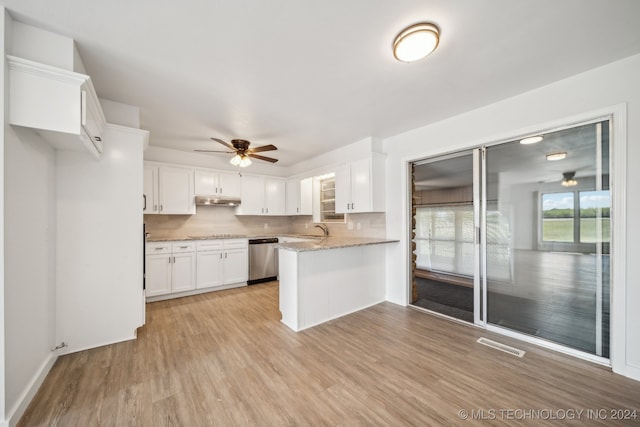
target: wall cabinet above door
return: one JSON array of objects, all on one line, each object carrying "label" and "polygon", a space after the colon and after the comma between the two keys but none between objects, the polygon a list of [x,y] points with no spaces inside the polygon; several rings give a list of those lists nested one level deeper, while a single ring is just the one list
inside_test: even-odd
[{"label": "wall cabinet above door", "polygon": [[146,214],[195,214],[194,188],[193,181],[193,169],[184,167],[160,165],[149,164],[145,164],[144,169],[144,192],[143,197],[146,202],[144,212]]}]

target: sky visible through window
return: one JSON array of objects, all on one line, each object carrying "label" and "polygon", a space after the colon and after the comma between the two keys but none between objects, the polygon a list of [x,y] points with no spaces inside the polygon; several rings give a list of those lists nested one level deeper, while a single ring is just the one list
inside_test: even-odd
[{"label": "sky visible through window", "polygon": [[[545,193],[543,199],[543,210],[560,209],[572,209],[574,206],[574,193],[570,192],[564,193]],[[602,208],[610,206],[610,199],[609,190],[603,191],[586,191],[580,193],[580,204],[581,208],[593,208],[600,207]]]}]

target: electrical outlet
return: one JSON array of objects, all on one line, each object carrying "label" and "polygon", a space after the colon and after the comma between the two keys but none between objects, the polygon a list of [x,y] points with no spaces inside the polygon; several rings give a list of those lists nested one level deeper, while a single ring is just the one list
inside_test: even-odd
[{"label": "electrical outlet", "polygon": [[356,226],[357,230],[361,230],[361,223],[359,222],[357,222]]},{"label": "electrical outlet", "polygon": [[349,230],[353,230],[354,226],[353,228],[353,223],[354,222],[350,221],[347,223],[348,229]]},{"label": "electrical outlet", "polygon": [[264,229],[268,229],[269,228],[268,223],[264,223]]}]

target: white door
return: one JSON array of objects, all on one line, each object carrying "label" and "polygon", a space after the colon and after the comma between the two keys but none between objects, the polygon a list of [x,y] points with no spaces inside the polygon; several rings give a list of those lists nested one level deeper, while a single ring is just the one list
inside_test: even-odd
[{"label": "white door", "polygon": [[225,250],[224,259],[224,283],[228,284],[244,282],[248,281],[248,252],[246,248],[241,249],[233,249]]},{"label": "white door", "polygon": [[195,195],[206,195],[208,196],[217,194],[217,176],[214,172],[210,171],[200,170],[196,170],[194,175],[195,181],[194,185],[195,187]]},{"label": "white door", "polygon": [[264,182],[263,178],[251,176],[241,176],[241,204],[236,209],[236,214],[241,215],[260,215],[264,214]]},{"label": "white door", "polygon": [[293,179],[286,182],[286,207],[285,211],[286,215],[300,215],[300,181],[296,179]]},{"label": "white door", "polygon": [[157,199],[158,197],[158,178],[157,176],[158,168],[153,166],[148,166],[144,165],[143,186],[143,197],[144,201],[143,212],[147,214],[157,213],[158,209]]},{"label": "white door", "polygon": [[265,213],[268,215],[285,215],[285,206],[286,188],[285,181],[281,180],[265,179],[264,191],[265,205]]},{"label": "white door", "polygon": [[226,197],[241,198],[241,182],[240,175],[236,173],[219,173],[218,178],[218,193]]},{"label": "white door", "polygon": [[146,258],[146,291],[145,293],[147,297],[171,293],[171,261],[172,257],[171,254],[161,254],[157,255],[148,255]]},{"label": "white door", "polygon": [[371,187],[370,164],[370,159],[363,159],[352,163],[351,164],[351,207],[350,212],[354,213],[361,212],[371,212]]},{"label": "white door", "polygon": [[193,170],[188,168],[161,166],[159,169],[159,180],[160,206],[159,213],[164,214],[191,214],[195,213],[195,206],[193,186]]},{"label": "white door", "polygon": [[219,250],[215,251],[205,251],[197,253],[197,283],[196,287],[199,289],[203,288],[219,286],[223,284],[223,251]]},{"label": "white door", "polygon": [[335,213],[349,213],[351,204],[351,182],[350,165],[347,164],[337,167],[335,173]]},{"label": "white door", "polygon": [[313,187],[313,178],[307,178],[300,181],[300,185],[299,189],[300,193],[299,198],[300,202],[300,206],[299,215],[312,215],[312,209]]},{"label": "white door", "polygon": [[196,273],[196,254],[192,252],[190,253],[181,253],[173,254],[172,277],[172,292],[180,292],[195,289],[196,285],[195,275]]}]

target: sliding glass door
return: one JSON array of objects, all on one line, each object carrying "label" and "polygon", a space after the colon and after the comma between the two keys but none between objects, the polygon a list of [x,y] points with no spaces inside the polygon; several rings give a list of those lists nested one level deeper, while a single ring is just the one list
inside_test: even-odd
[{"label": "sliding glass door", "polygon": [[604,357],[609,357],[609,243],[610,239],[609,150],[609,121],[603,121],[545,134],[537,143],[527,144],[517,141],[491,146],[486,149],[486,273],[487,323],[555,342],[579,350]]},{"label": "sliding glass door", "polygon": [[517,332],[605,358],[609,357],[610,254],[609,121],[600,121],[542,134],[537,139],[519,140],[482,147],[472,151],[414,163],[413,205],[415,255],[413,304],[455,318]]}]

